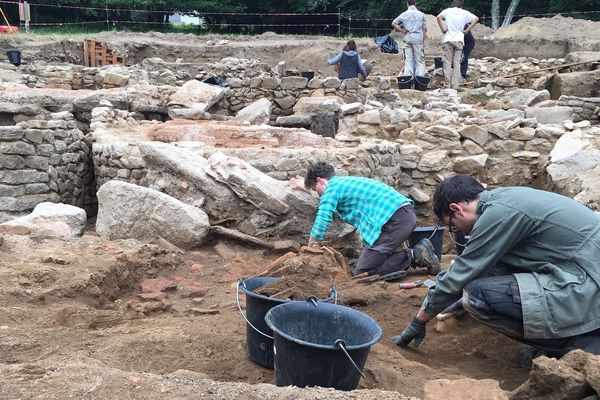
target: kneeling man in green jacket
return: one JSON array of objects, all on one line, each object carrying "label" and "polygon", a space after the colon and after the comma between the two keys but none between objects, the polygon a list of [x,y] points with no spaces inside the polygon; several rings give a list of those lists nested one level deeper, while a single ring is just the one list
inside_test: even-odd
[{"label": "kneeling man in green jacket", "polygon": [[434,212],[452,230],[468,234],[470,238],[463,252],[446,271],[440,273],[435,287],[430,290],[421,308],[401,334],[392,339],[398,346],[407,346],[412,340],[417,347],[425,336],[427,322],[460,298],[466,311],[477,320],[510,337],[529,345],[533,356],[537,354],[560,356],[573,349],[582,349],[593,354],[600,354],[600,217],[588,208],[571,199],[554,193],[523,187],[507,187],[486,191],[480,183],[470,176],[460,175],[445,179],[434,193]]}]

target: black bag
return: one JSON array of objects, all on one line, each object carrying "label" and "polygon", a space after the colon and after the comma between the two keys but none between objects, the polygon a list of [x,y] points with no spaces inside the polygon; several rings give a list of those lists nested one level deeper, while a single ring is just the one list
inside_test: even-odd
[{"label": "black bag", "polygon": [[375,42],[380,48],[382,53],[390,53],[394,54],[399,53],[398,45],[396,41],[392,36],[388,34],[383,36],[375,37]]},{"label": "black bag", "polygon": [[201,81],[204,83],[224,87],[229,87],[229,85],[227,81],[215,75],[211,75],[211,76]]}]

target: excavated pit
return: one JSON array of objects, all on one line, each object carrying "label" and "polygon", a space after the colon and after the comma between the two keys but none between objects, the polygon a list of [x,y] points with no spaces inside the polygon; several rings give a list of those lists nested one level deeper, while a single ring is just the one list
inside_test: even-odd
[{"label": "excavated pit", "polygon": [[[0,363],[6,364],[12,382],[49,379],[55,371],[63,371],[65,379],[83,379],[80,387],[71,391],[77,395],[94,393],[94,385],[72,370],[72,362],[105,377],[117,370],[126,374],[123,387],[132,387],[145,380],[157,379],[146,374],[172,374],[180,371],[223,382],[274,384],[273,371],[254,364],[246,356],[245,323],[237,309],[235,284],[239,279],[262,274],[281,254],[214,237],[198,249],[184,252],[161,240],[146,245],[134,240],[105,240],[96,235],[91,225],[84,237],[67,241],[40,236],[5,235],[0,266]],[[397,187],[408,186],[407,178],[423,179],[429,189],[437,183],[435,172],[402,176],[407,167],[396,167],[397,158],[385,165],[373,162],[401,154],[400,143],[385,144],[376,139],[367,145],[352,140],[335,142],[302,130],[252,126],[232,121],[193,121],[176,120],[160,123],[108,127],[101,135],[96,131],[94,165],[98,185],[114,178],[140,176],[140,183],[157,186],[167,175],[163,170],[147,175],[146,166],[138,164],[120,175],[128,153],[132,159],[142,159],[136,148],[141,142],[160,142],[187,149],[206,157],[217,150],[243,159],[261,171],[283,181],[302,173],[312,159],[323,157],[338,161],[351,173],[377,176]],[[432,379],[489,378],[499,381],[502,388],[511,391],[527,379],[529,371],[519,367],[515,357],[519,344],[467,318],[440,325],[429,324],[427,336],[419,350],[397,348],[390,339],[401,331],[421,305],[427,288],[401,290],[396,283],[365,282],[351,285],[344,279],[325,279],[309,272],[304,283],[317,283],[324,289],[338,282],[340,302],[372,316],[384,330],[383,340],[372,348],[359,388],[370,389],[362,398],[384,399],[376,389],[394,391],[403,395],[421,397],[425,382]],[[293,51],[290,65],[320,68],[312,51],[321,55],[338,50],[341,41],[335,40],[316,46],[263,39],[261,45],[242,53],[246,58],[269,54],[273,63]],[[137,48],[135,62],[154,55],[173,61],[184,53],[178,44],[162,45],[163,38]],[[190,60],[219,61],[223,56],[242,55],[239,44],[222,47],[207,45],[211,52],[190,54]],[[542,43],[538,57],[561,56],[572,46],[563,39]],[[377,53],[364,39],[363,44],[382,70],[391,69],[396,60]],[[143,285],[154,279],[168,280],[170,291],[142,293]],[[79,126],[87,131],[93,107],[76,109]],[[545,175],[525,180],[518,175],[509,177],[511,184],[545,185]],[[497,56],[504,41],[482,39],[476,52],[492,48]],[[518,45],[506,50],[506,57],[524,55],[527,39],[519,38]],[[447,268],[454,257],[447,235],[442,267]],[[65,95],[60,106],[45,104],[47,111],[64,111],[72,101]],[[411,270],[404,282],[430,278],[421,270]],[[13,114],[0,112],[0,125],[13,125]],[[308,257],[303,261],[318,270],[319,257]],[[43,386],[42,395],[54,397],[58,390]],[[418,205],[421,217],[428,218],[425,201]],[[151,114],[165,116],[167,111],[142,113],[149,119]],[[277,165],[266,165],[268,158],[277,158]],[[309,284],[297,298],[312,290]],[[147,390],[141,397],[150,398],[154,394]],[[534,167],[523,160],[523,170]],[[12,391],[4,398],[19,398]],[[499,156],[495,168],[504,164]],[[270,294],[277,294],[286,289],[281,287]],[[39,54],[52,51],[50,45]],[[178,182],[180,189],[190,183]],[[298,53],[298,45],[307,50]],[[118,40],[107,33],[105,38]],[[198,196],[189,202],[197,204]],[[170,194],[168,187],[159,188]]]}]

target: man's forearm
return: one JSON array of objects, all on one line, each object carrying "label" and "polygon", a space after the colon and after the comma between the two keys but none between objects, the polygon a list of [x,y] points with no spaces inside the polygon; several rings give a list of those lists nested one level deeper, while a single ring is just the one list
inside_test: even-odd
[{"label": "man's forearm", "polygon": [[471,23],[464,32],[465,34],[471,31],[476,24],[477,24],[479,20],[477,17],[475,20],[471,22]]},{"label": "man's forearm", "polygon": [[438,15],[437,18],[438,24],[440,28],[441,32],[445,34],[447,31],[447,30],[444,19],[442,15]]}]

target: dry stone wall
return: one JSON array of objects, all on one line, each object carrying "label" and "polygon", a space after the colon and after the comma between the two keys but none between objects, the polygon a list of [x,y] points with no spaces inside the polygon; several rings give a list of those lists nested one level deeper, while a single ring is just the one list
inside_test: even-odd
[{"label": "dry stone wall", "polygon": [[0,126],[0,220],[4,221],[28,212],[41,202],[62,202],[93,210],[95,195],[93,182],[95,178],[90,161],[90,143],[86,142],[83,134],[76,126],[73,116],[70,112],[51,113],[48,119],[32,119],[20,122],[12,126]]},{"label": "dry stone wall", "polygon": [[568,106],[572,108],[574,113],[573,121],[577,122],[587,120],[593,123],[598,123],[600,120],[600,97],[587,97],[564,96],[564,95],[559,98],[558,104],[564,106]]}]

